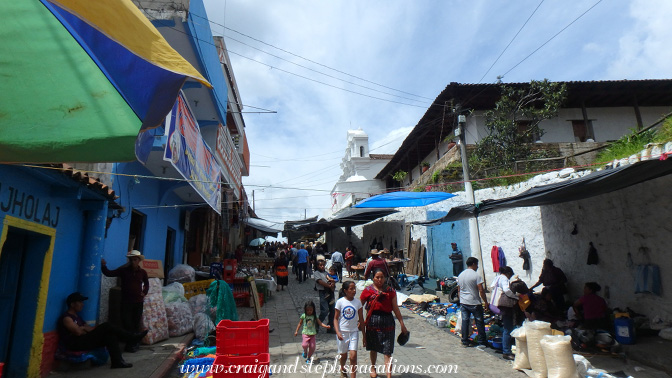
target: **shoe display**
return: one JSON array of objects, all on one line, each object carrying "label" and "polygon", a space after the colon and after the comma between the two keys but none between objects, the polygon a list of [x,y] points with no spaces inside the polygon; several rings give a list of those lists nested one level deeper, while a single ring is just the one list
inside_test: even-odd
[{"label": "shoe display", "polygon": [[124,368],[131,368],[133,365],[122,360],[111,364],[111,369]]}]

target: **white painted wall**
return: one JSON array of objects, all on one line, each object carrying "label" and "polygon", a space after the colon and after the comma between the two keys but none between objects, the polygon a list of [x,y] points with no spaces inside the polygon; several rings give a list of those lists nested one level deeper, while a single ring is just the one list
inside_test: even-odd
[{"label": "white painted wall", "polygon": [[[603,108],[587,108],[588,119],[592,121],[596,142],[601,142],[618,139],[624,135],[630,133],[630,129],[638,127],[634,107],[605,107]],[[583,115],[580,108],[568,108],[559,110],[558,117],[541,122],[540,126],[545,132],[541,139],[545,143],[564,142],[575,142],[571,120],[583,120]],[[485,123],[484,111],[476,111],[471,115],[467,117],[466,132],[467,144],[474,144],[488,134]],[[671,107],[641,107],[640,111],[644,128],[656,121],[663,115],[672,111]]]},{"label": "white painted wall", "polygon": [[[672,185],[672,176],[668,175],[615,192],[579,201],[543,207],[540,213],[546,247],[563,268],[570,282],[570,295],[573,300],[582,293],[584,282],[596,280],[602,287],[602,295],[607,297],[610,307],[629,307],[650,317],[657,315],[672,322],[672,281],[669,277],[672,270],[672,255],[669,250],[672,243],[672,203],[669,189]],[[662,284],[662,297],[651,294],[635,294],[636,264],[657,264],[660,268]],[[599,265],[586,265],[590,240],[594,244],[600,259]],[[573,224],[577,224],[578,235],[571,235]],[[643,252],[642,248],[648,248],[648,253]]]}]

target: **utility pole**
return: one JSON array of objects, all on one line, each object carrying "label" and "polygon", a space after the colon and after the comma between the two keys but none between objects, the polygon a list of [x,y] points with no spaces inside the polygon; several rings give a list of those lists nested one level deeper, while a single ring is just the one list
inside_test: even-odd
[{"label": "utility pole", "polygon": [[[470,179],[468,162],[466,144],[466,134],[465,130],[466,122],[466,115],[459,115],[459,105],[458,108],[458,128],[455,132],[459,138],[461,159],[463,171],[463,178],[466,196],[468,201],[473,204],[476,204],[472,185]],[[478,223],[478,217],[470,218],[469,219],[470,244],[471,250],[477,252],[479,260],[479,269],[484,281],[484,287],[487,287],[487,282],[483,268],[484,264],[480,240],[480,235]]]}]

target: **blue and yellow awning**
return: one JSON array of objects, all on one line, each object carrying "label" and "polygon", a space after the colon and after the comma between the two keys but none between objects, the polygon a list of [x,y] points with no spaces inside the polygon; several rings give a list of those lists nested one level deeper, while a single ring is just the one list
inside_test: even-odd
[{"label": "blue and yellow awning", "polygon": [[0,162],[55,162],[78,161],[94,162],[135,160],[134,143],[140,129],[158,126],[172,107],[185,80],[194,79],[210,87],[208,81],[188,62],[176,52],[130,0],[83,1],[79,0],[16,0],[0,2],[0,11],[9,16],[0,26],[0,52],[3,62],[0,66],[0,81],[3,89],[0,93]]}]

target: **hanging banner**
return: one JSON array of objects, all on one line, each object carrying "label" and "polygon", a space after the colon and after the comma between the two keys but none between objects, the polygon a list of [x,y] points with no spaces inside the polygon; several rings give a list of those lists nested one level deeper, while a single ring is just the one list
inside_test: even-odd
[{"label": "hanging banner", "polygon": [[166,128],[167,142],[163,160],[170,162],[209,205],[220,215],[221,205],[221,171],[209,147],[202,138],[198,124],[189,107],[181,91],[170,115],[166,120]]},{"label": "hanging banner", "polygon": [[236,200],[240,200],[241,187],[242,187],[241,163],[230,133],[228,129],[220,124],[217,130],[217,143],[215,156],[222,168],[222,172],[225,182],[235,189],[234,194]]}]

